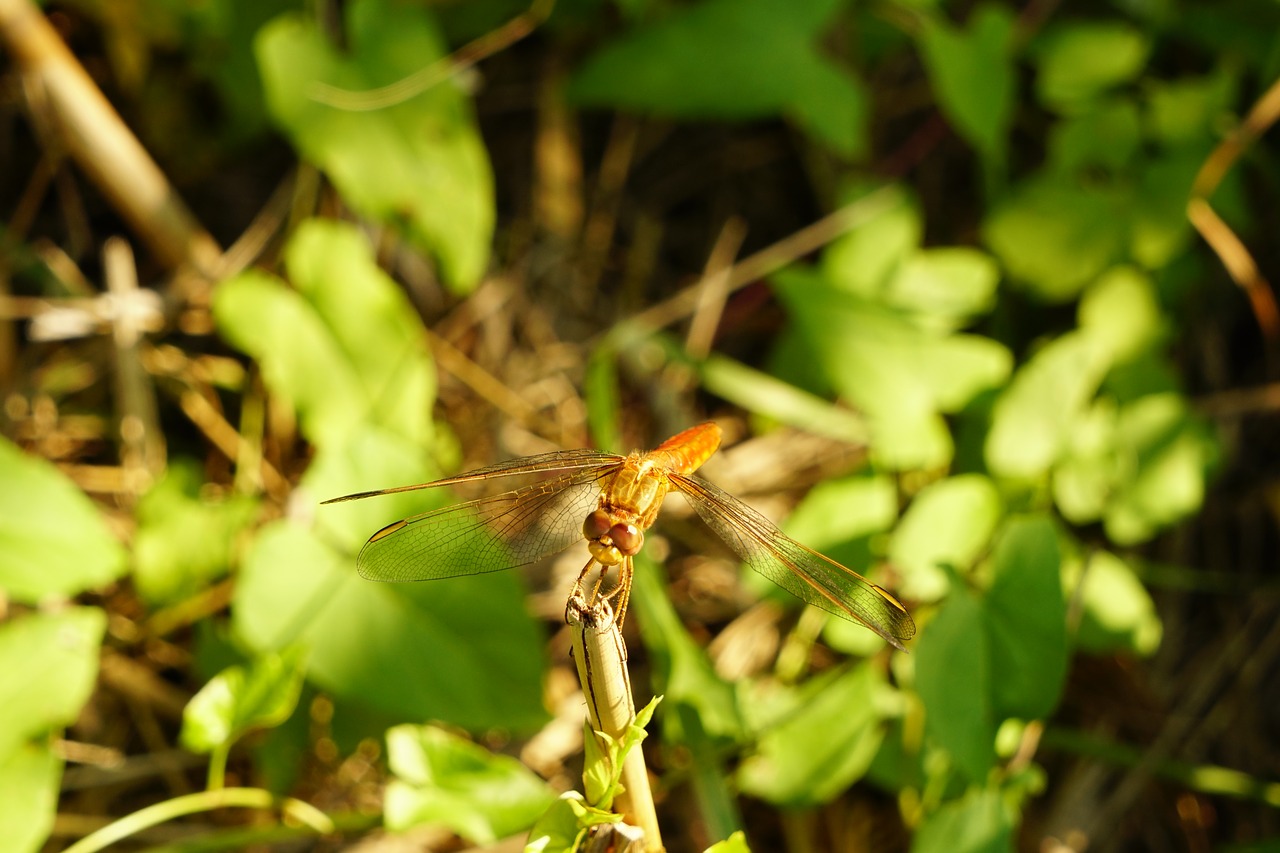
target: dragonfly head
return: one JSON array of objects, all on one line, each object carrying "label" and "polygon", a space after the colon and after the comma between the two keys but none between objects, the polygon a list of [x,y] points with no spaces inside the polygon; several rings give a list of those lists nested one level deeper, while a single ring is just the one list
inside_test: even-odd
[{"label": "dragonfly head", "polygon": [[588,548],[594,558],[603,565],[610,566],[620,564],[624,557],[633,556],[639,552],[643,544],[644,538],[643,532],[634,524],[615,522],[605,510],[595,510],[587,516],[583,526],[584,537],[588,539]]}]

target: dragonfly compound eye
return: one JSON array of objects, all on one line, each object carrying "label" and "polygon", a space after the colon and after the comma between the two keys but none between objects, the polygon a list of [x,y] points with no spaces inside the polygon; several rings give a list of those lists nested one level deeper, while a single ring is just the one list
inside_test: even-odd
[{"label": "dragonfly compound eye", "polygon": [[612,525],[612,520],[607,513],[598,509],[589,514],[583,524],[583,534],[586,539],[594,541],[599,539],[609,532]]},{"label": "dragonfly compound eye", "polygon": [[610,539],[620,553],[627,556],[633,556],[639,552],[644,542],[643,532],[634,525],[618,523],[612,526],[608,533]]}]

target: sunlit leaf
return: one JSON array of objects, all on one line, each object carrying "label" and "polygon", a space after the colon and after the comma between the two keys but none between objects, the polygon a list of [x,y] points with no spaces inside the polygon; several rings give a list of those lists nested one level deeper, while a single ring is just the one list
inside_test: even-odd
[{"label": "sunlit leaf", "polygon": [[0,671],[6,675],[0,682],[0,761],[11,755],[29,740],[56,732],[74,722],[91,694],[97,676],[99,649],[106,625],[106,613],[98,608],[76,607],[53,613],[35,613],[0,624]]},{"label": "sunlit leaf", "polygon": [[57,809],[59,786],[64,763],[46,742],[31,742],[22,745],[0,758],[0,838],[4,838],[5,850],[14,853],[34,853],[41,850],[53,827]]},{"label": "sunlit leaf", "polygon": [[1095,277],[1119,258],[1127,242],[1126,195],[1113,188],[1078,183],[1049,176],[1025,181],[1006,199],[991,210],[983,226],[984,239],[1011,275],[1044,300],[1056,302],[1072,298]]},{"label": "sunlit leaf", "polygon": [[1120,545],[1134,544],[1151,538],[1159,529],[1185,517],[1200,508],[1204,498],[1206,474],[1216,454],[1214,444],[1201,424],[1191,417],[1184,397],[1176,394],[1152,394],[1121,408],[1117,420],[1116,433],[1120,459],[1130,463],[1119,470],[1117,492],[1105,515],[1104,523],[1109,539]]},{"label": "sunlit leaf", "polygon": [[325,219],[310,219],[300,226],[286,247],[285,264],[290,281],[314,307],[362,384],[373,420],[414,440],[426,441],[430,434],[429,411],[435,395],[435,376],[421,320],[401,288],[378,267],[366,236],[347,224]]},{"label": "sunlit leaf", "polygon": [[708,847],[705,853],[750,853],[750,849],[747,843],[745,833],[741,831],[736,831],[726,839],[715,843]]},{"label": "sunlit leaf", "polygon": [[831,243],[822,254],[820,268],[823,275],[834,287],[870,299],[875,299],[882,293],[901,264],[914,255],[922,240],[923,224],[921,214],[915,201],[904,197],[902,201],[889,207]]},{"label": "sunlit leaf", "polygon": [[1094,551],[1084,566],[1077,562],[1067,577],[1067,594],[1076,595],[1075,584],[1083,582],[1083,589],[1079,591],[1082,608],[1081,620],[1075,639],[1077,645],[1088,652],[1102,654],[1122,650],[1145,656],[1153,655],[1162,637],[1162,624],[1150,595],[1127,562],[1109,551]]},{"label": "sunlit leaf", "polygon": [[997,717],[1043,718],[1052,712],[1058,703],[1066,672],[1068,649],[1066,626],[1066,604],[1062,589],[1058,533],[1046,517],[1024,516],[1011,519],[997,539],[991,561],[991,582],[983,602],[991,657],[991,698]]},{"label": "sunlit leaf", "polygon": [[594,808],[586,804],[581,793],[571,790],[560,795],[555,801],[536,821],[529,832],[525,853],[560,853],[579,849],[577,845],[584,839],[589,828],[593,826],[621,821],[622,816],[609,811]]},{"label": "sunlit leaf", "polygon": [[1037,54],[1038,74],[1036,80],[1036,90],[1042,102],[1063,112],[1079,109],[1092,98],[1116,86],[1133,80],[1145,67],[1150,48],[1147,37],[1140,31],[1126,24],[1114,20],[1085,23],[1074,22],[1056,27],[1049,33]]},{"label": "sunlit leaf", "polygon": [[400,289],[375,265],[367,242],[352,226],[312,219],[298,230],[285,253],[296,290],[262,272],[250,271],[221,284],[215,292],[213,310],[220,332],[234,345],[258,360],[270,391],[297,407],[304,433],[321,446],[341,444],[359,424],[371,420],[416,441],[426,442],[431,436],[430,405],[434,397],[434,376],[420,321]]},{"label": "sunlit leaf", "polygon": [[0,566],[0,588],[13,600],[34,603],[51,596],[69,596],[108,584],[125,571],[126,553],[90,499],[48,461],[24,453],[5,438],[0,437]]},{"label": "sunlit leaf", "polygon": [[1109,352],[1112,364],[1130,360],[1155,343],[1163,332],[1164,322],[1153,283],[1147,275],[1133,267],[1121,266],[1107,271],[1085,291],[1078,308],[1079,326],[1089,337]]},{"label": "sunlit leaf", "polygon": [[997,722],[994,711],[991,680],[993,675],[983,607],[980,601],[964,588],[957,588],[947,598],[914,644],[916,688],[926,709],[926,730],[935,743],[947,751],[955,765],[972,781],[984,780],[995,759],[994,744]]},{"label": "sunlit leaf", "polygon": [[1013,848],[1019,817],[1000,790],[995,788],[975,788],[959,799],[949,801],[927,816],[913,837],[911,849],[912,853],[1007,853]]},{"label": "sunlit leaf", "polygon": [[1044,346],[1021,368],[995,404],[991,429],[986,442],[985,452],[987,463],[995,474],[1012,478],[1031,478],[1043,475],[1063,455],[1077,420],[1087,409],[1109,364],[1107,352],[1083,332],[1074,330]]},{"label": "sunlit leaf", "polygon": [[893,534],[888,555],[902,578],[901,592],[910,599],[925,601],[939,600],[950,586],[945,566],[964,573],[986,549],[1003,511],[1001,500],[993,483],[983,475],[970,474],[952,477],[930,485],[916,495]]},{"label": "sunlit leaf", "polygon": [[784,526],[788,534],[809,546],[826,553],[833,546],[889,529],[897,519],[898,511],[897,489],[892,479],[886,476],[859,476],[826,481],[810,490],[787,519]]},{"label": "sunlit leaf", "polygon": [[[288,520],[265,526],[244,559],[232,608],[237,633],[255,650],[267,651],[299,642],[308,649],[308,679],[346,700],[367,705],[397,720],[442,719],[473,730],[496,726],[525,731],[542,721],[541,674],[546,662],[540,650],[541,633],[525,609],[523,589],[516,571],[419,583],[374,583],[358,577],[354,564],[355,551],[373,531],[402,517],[444,505],[456,498],[442,490],[430,490],[316,508],[319,531]],[[343,451],[322,453],[303,480],[302,489],[318,498],[341,495],[357,482],[392,485],[430,480],[434,475],[421,448],[389,433],[361,431]]]},{"label": "sunlit leaf", "polygon": [[352,403],[365,397],[355,372],[313,308],[304,298],[281,281],[265,273],[251,270],[221,284],[215,293],[214,314],[221,334],[233,345],[255,357],[261,367],[265,381],[274,394],[298,410],[303,431],[320,445],[338,443],[363,418],[361,407]]},{"label": "sunlit leaf", "polygon": [[138,528],[134,541],[134,582],[140,594],[150,603],[171,603],[193,594],[228,571],[237,537],[252,520],[257,510],[257,501],[247,496],[232,496],[222,500],[206,500],[198,496],[202,475],[193,465],[177,460],[168,467],[165,475],[140,500],[137,508]]},{"label": "sunlit leaf", "polygon": [[497,754],[435,726],[401,725],[387,731],[387,761],[395,777],[387,786],[384,809],[386,826],[394,832],[427,825],[443,825],[475,844],[488,844],[528,828],[556,799],[549,786],[518,761],[510,757]]},{"label": "sunlit leaf", "polygon": [[994,304],[999,274],[998,266],[989,255],[975,249],[960,247],[919,251],[907,257],[883,295],[886,303],[909,312],[926,327],[952,330],[989,311]]},{"label": "sunlit leaf", "polygon": [[309,677],[319,685],[347,699],[363,702],[401,719],[437,718],[474,729],[497,726],[526,730],[541,719],[540,678],[543,662],[533,625],[523,613],[523,594],[514,575],[497,574],[418,584],[376,584],[357,577],[351,559],[295,525],[283,522],[265,528],[245,560],[234,610],[238,632],[257,649],[270,649],[295,641],[310,647]]},{"label": "sunlit leaf", "polygon": [[812,272],[792,267],[773,277],[773,285],[795,323],[800,345],[815,354],[825,380],[867,415],[872,427],[872,452],[888,467],[927,467],[947,463],[952,451],[951,438],[939,413],[959,410],[979,392],[1004,380],[1012,364],[1007,350],[993,340],[973,335],[944,334],[923,328],[903,312],[869,302],[839,290]]},{"label": "sunlit leaf", "polygon": [[292,714],[298,700],[305,671],[301,649],[291,649],[281,654],[267,653],[255,659],[247,666],[231,666],[212,678],[188,703],[184,710],[181,742],[186,749],[201,753],[228,746],[253,728],[267,728],[280,724]]},{"label": "sunlit leaf", "polygon": [[570,97],[584,105],[617,107],[676,117],[699,119],[740,119],[785,115],[839,154],[855,157],[865,150],[866,95],[860,82],[818,50],[820,31],[840,5],[832,0],[807,0],[788,4],[769,0],[705,0],[680,9],[604,48],[584,64],[569,87]]},{"label": "sunlit leaf", "polygon": [[437,257],[444,279],[458,292],[472,289],[485,270],[494,220],[492,177],[487,155],[467,101],[454,80],[448,78],[405,101],[370,110],[342,109],[320,99],[321,84],[350,92],[384,87],[447,57],[448,50],[427,7],[384,0],[362,0],[346,5],[346,37],[343,48],[331,42],[315,20],[301,14],[281,16],[260,30],[255,47],[270,113],[304,157],[324,170],[351,205],[364,214],[403,228],[409,237]]},{"label": "sunlit leaf", "polygon": [[813,679],[798,689],[792,714],[764,730],[751,754],[738,769],[738,780],[744,792],[776,804],[794,807],[816,806],[830,801],[864,775],[879,747],[883,734],[883,709],[875,694],[888,689],[882,673],[867,662],[851,670]]},{"label": "sunlit leaf", "polygon": [[1007,132],[1013,115],[1015,75],[1013,61],[1013,14],[1003,6],[983,4],[971,13],[966,29],[959,29],[935,16],[926,17],[921,31],[920,44],[931,83],[944,113],[959,133],[983,155],[990,165],[1001,167]]},{"label": "sunlit leaf", "polygon": [[1099,399],[1075,420],[1065,452],[1052,471],[1052,491],[1056,507],[1068,521],[1077,524],[1091,523],[1100,520],[1116,488],[1116,475],[1120,465],[1115,439],[1117,406],[1110,397]]},{"label": "sunlit leaf", "polygon": [[713,354],[697,364],[696,369],[704,389],[751,412],[812,433],[854,443],[867,442],[868,426],[859,414],[830,402],[764,372],[755,370],[729,358]]}]

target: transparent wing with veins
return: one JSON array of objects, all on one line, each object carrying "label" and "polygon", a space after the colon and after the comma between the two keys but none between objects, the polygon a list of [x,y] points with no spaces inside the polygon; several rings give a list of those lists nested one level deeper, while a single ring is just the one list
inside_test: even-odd
[{"label": "transparent wing with veins", "polygon": [[562,550],[583,537],[582,521],[598,502],[601,480],[617,469],[623,458],[596,451],[566,451],[513,460],[430,483],[357,494],[331,500],[327,503],[506,476],[563,471],[559,476],[497,495],[453,505],[392,523],[373,535],[357,557],[358,573],[369,580],[398,582],[437,579],[499,571],[530,563]]},{"label": "transparent wing with veins", "polygon": [[693,507],[708,526],[735,551],[746,564],[779,586],[806,602],[838,616],[864,625],[898,648],[915,634],[915,625],[909,613],[888,593],[855,572],[786,536],[770,521],[718,487],[701,478],[673,473],[669,475],[674,486],[688,497]]}]

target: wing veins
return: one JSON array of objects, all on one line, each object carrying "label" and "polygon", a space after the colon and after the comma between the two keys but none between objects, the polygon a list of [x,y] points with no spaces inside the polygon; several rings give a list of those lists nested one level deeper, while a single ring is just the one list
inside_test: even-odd
[{"label": "wing veins", "polygon": [[580,449],[565,451],[558,451],[532,456],[515,458],[453,476],[428,482],[355,493],[326,500],[320,503],[329,504],[357,500],[382,495],[393,494],[465,483],[483,479],[562,471],[573,471],[619,463],[623,457],[595,450]]},{"label": "wing veins", "polygon": [[[753,569],[786,589],[785,578],[775,577],[765,570],[770,563],[779,564],[809,586],[822,600],[816,600],[795,590],[788,589],[810,604],[827,605],[821,608],[864,625],[897,647],[902,648],[901,642],[915,635],[915,625],[908,612],[889,594],[853,570],[785,535],[768,519],[708,481],[697,477],[674,474],[670,477],[680,490],[693,497],[695,507],[706,521],[710,521],[704,509],[721,524],[709,525]],[[729,536],[736,528],[750,536],[751,542],[738,542]],[[807,556],[810,567],[824,569],[828,576],[816,574],[802,563]],[[841,579],[852,584],[842,589]]]}]

